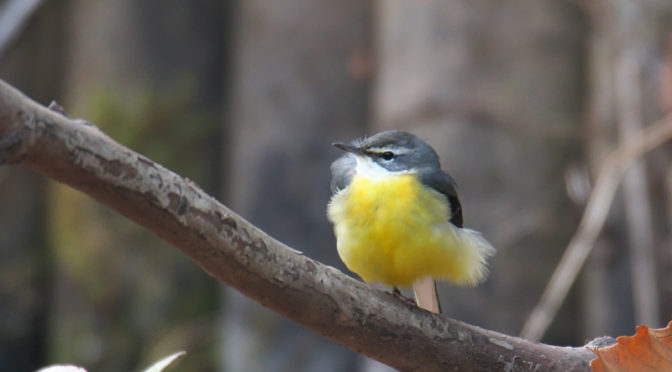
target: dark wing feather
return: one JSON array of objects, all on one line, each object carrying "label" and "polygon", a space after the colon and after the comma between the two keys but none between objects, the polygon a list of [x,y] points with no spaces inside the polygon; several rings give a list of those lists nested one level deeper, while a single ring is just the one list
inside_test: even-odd
[{"label": "dark wing feather", "polygon": [[421,173],[421,182],[425,185],[445,195],[450,205],[451,213],[450,222],[459,228],[463,227],[463,218],[461,204],[457,195],[456,188],[456,184],[452,177],[440,169],[435,169]]}]

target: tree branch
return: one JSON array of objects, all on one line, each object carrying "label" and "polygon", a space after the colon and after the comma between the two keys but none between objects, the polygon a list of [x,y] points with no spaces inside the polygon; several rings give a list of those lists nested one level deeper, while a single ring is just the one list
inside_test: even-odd
[{"label": "tree branch", "polygon": [[71,119],[35,103],[0,80],[0,163],[19,163],[46,176],[74,187],[138,223],[181,250],[213,277],[237,289],[254,300],[336,342],[401,370],[428,371],[450,370],[475,371],[508,370],[525,371],[589,371],[588,362],[594,355],[585,348],[558,347],[536,343],[486,330],[424,311],[383,292],[374,290],[365,284],[311,259],[275,240],[219,203],[193,183],[119,144],[85,121]]}]

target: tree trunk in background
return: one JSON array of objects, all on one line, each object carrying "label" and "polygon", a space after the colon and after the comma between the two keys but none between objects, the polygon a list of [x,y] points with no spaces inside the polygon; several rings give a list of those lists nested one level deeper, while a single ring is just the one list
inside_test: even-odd
[{"label": "tree trunk in background", "polygon": [[[455,177],[463,206],[466,226],[482,231],[500,253],[491,261],[492,277],[478,289],[462,289],[444,285],[440,288],[444,313],[468,322],[507,333],[518,334],[527,315],[535,304],[577,223],[576,212],[567,199],[563,177],[567,161],[576,157],[582,109],[583,35],[586,21],[578,8],[569,2],[470,0],[436,0],[414,1],[393,0],[379,3],[378,72],[375,93],[375,114],[378,129],[400,128],[412,131],[426,139],[439,153],[444,168]],[[580,344],[573,316],[555,321],[554,337],[545,341],[557,344]],[[513,16],[517,20],[514,28],[510,22]]]},{"label": "tree trunk in background", "polygon": [[[24,371],[35,370],[44,364],[46,358],[47,328],[53,267],[53,262],[45,237],[45,180],[21,167],[0,167],[0,312],[0,371]],[[45,104],[59,95],[63,79],[64,39],[64,17],[69,7],[57,1],[46,4],[40,8],[14,45],[0,59],[0,77],[19,88],[26,94]]]},{"label": "tree trunk in background", "polygon": [[[669,152],[658,151],[637,164],[626,174],[620,198],[616,199],[598,246],[586,271],[584,283],[585,328],[582,337],[589,338],[606,334],[618,334],[631,333],[632,324],[643,324],[653,327],[662,327],[670,314],[660,314],[660,302],[669,304],[672,288],[664,278],[670,270],[670,258],[669,243],[653,244],[666,241],[665,231],[670,229],[663,222],[672,210],[666,210],[664,203],[652,204],[654,200],[671,200],[670,190],[665,189]],[[661,116],[661,111],[669,111],[670,96],[672,81],[665,81],[665,61],[661,59],[669,46],[666,42],[671,34],[672,4],[664,2],[594,1],[588,8],[593,26],[589,44],[589,55],[591,86],[587,126],[590,133],[587,152],[592,174],[595,175],[605,156],[619,142],[626,142],[644,125]]]},{"label": "tree trunk in background", "polygon": [[[332,231],[326,219],[326,206],[329,196],[329,163],[339,155],[329,144],[336,140],[346,140],[362,134],[368,115],[368,90],[371,68],[371,4],[360,1],[310,1],[292,0],[277,2],[254,0],[240,2],[233,74],[229,151],[222,162],[231,166],[227,181],[227,205],[276,238],[327,264],[343,267],[337,257]],[[232,290],[227,290],[222,332],[225,339],[223,367],[227,371],[345,371],[354,368],[356,354],[330,342],[274,314]]]},{"label": "tree trunk in background", "polygon": [[[218,126],[223,87],[225,27],[227,23],[225,2],[212,0],[184,1],[82,1],[75,1],[68,22],[71,46],[66,77],[68,88],[64,106],[71,116],[87,118],[122,143],[194,180],[208,190],[214,190],[218,169]],[[75,191],[55,184],[51,189],[51,237],[58,263],[53,326],[52,359],[81,365],[92,371],[114,371],[137,370],[177,350],[188,350],[190,357],[181,361],[180,369],[203,371],[216,368],[215,310],[219,302],[216,283],[181,254],[139,227]]]}]

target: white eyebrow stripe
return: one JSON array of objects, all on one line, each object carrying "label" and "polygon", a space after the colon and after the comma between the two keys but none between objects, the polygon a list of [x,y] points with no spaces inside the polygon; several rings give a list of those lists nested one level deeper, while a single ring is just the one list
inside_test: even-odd
[{"label": "white eyebrow stripe", "polygon": [[367,150],[367,151],[378,154],[381,154],[385,152],[390,151],[398,155],[405,154],[411,151],[407,148],[395,146],[386,146],[384,147],[372,147],[368,149]]}]

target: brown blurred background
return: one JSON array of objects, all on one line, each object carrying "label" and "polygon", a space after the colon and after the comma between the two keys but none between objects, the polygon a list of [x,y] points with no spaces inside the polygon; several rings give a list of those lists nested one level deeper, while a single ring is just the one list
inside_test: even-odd
[{"label": "brown blurred background", "polygon": [[[657,0],[630,1],[440,0],[403,1],[259,0],[0,0],[0,77],[45,105],[55,98],[71,116],[88,119],[123,144],[192,179],[231,208],[278,239],[327,264],[342,268],[325,212],[329,194],[329,163],[341,154],[329,144],[395,127],[422,135],[440,154],[443,166],[457,180],[467,226],[480,230],[498,249],[489,281],[475,289],[440,286],[445,315],[509,334],[519,333],[577,226],[594,179],[606,155],[642,127],[672,110],[672,2]],[[0,371],[29,371],[51,363],[73,363],[94,371],[136,371],[175,351],[188,350],[174,370],[198,371],[374,371],[382,368],[278,316],[210,278],[178,250],[83,195],[17,167],[0,167]],[[672,169],[669,145],[650,154],[629,173],[612,206],[608,221],[586,266],[543,341],[559,345],[579,345],[598,335],[632,334],[636,323],[659,328],[670,319],[672,304]],[[642,255],[649,264],[641,275],[631,269],[633,255]]]}]

